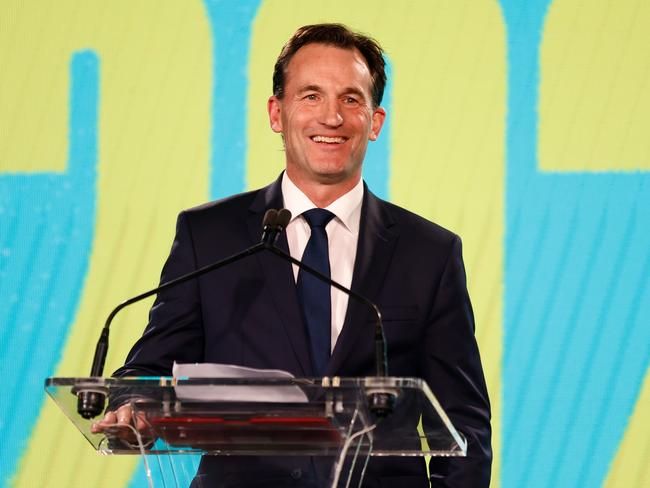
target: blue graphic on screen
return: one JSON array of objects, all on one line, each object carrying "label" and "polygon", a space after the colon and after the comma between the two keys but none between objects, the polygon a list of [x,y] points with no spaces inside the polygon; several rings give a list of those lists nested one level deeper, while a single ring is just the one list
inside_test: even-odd
[{"label": "blue graphic on screen", "polygon": [[392,74],[390,61],[386,59],[386,68],[387,82],[383,98],[382,105],[387,111],[387,117],[379,137],[376,141],[369,142],[367,151],[363,166],[363,177],[369,188],[374,194],[383,199],[389,199],[389,188],[388,184],[390,175],[389,169],[390,161],[390,147],[392,96]]},{"label": "blue graphic on screen", "polygon": [[537,114],[539,73],[539,48],[549,1],[501,0],[508,31],[509,90],[507,132],[505,337],[503,367],[504,412],[503,416],[502,487],[601,487],[619,445],[629,416],[634,407],[650,356],[650,263],[648,221],[650,202],[650,176],[646,173],[542,173],[537,168]]},{"label": "blue graphic on screen", "polygon": [[[244,191],[246,187],[247,133],[248,92],[248,73],[250,50],[251,26],[259,8],[260,0],[250,0],[235,2],[224,0],[203,0],[210,25],[213,44],[213,77],[211,117],[212,127],[210,145],[210,198],[219,199]],[[197,469],[200,457],[192,455],[185,455],[161,460],[152,466],[152,477],[156,486],[164,484],[164,479],[174,479],[182,485],[189,485]],[[143,468],[138,468],[129,484],[133,488],[148,486]]]},{"label": "blue graphic on screen", "polygon": [[69,128],[69,149],[67,169],[64,173],[46,172],[30,174],[0,174],[0,358],[0,376],[3,382],[3,390],[11,392],[0,396],[0,473],[12,473],[22,452],[17,446],[24,446],[42,407],[44,399],[44,378],[52,376],[79,304],[80,294],[84,284],[95,226],[97,163],[97,119],[99,72],[99,59],[93,51],[79,51],[72,56],[70,71],[71,78]]},{"label": "blue graphic on screen", "polygon": [[223,198],[244,191],[246,186],[247,117],[248,107],[248,73],[250,50],[251,27],[261,0],[250,0],[235,2],[224,0],[204,0],[210,24],[213,43],[213,91],[211,145],[211,173],[210,196],[215,199]]}]

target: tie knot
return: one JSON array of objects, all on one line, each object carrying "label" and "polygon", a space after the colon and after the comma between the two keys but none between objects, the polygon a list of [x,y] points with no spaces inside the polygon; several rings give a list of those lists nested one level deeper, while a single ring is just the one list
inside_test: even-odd
[{"label": "tie knot", "polygon": [[316,227],[317,228],[324,228],[334,216],[334,214],[327,210],[319,208],[315,208],[305,212],[302,214],[312,229]]}]

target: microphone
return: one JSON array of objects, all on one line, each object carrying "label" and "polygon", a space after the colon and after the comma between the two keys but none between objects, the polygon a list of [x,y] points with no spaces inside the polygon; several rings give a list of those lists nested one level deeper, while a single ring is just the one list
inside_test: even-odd
[{"label": "microphone", "polygon": [[269,209],[265,214],[263,221],[263,231],[261,241],[262,243],[269,244],[273,242],[277,239],[277,226],[276,226],[278,214],[277,210],[273,209]]},{"label": "microphone", "polygon": [[264,216],[263,225],[262,243],[267,247],[274,245],[280,233],[286,228],[291,218],[291,212],[284,208],[278,211],[274,209],[269,209]]},{"label": "microphone", "polygon": [[[107,318],[96,347],[90,374],[91,377],[102,377],[109,344],[109,332],[112,321],[121,310],[133,304],[160,292],[176,286],[185,282],[249,256],[256,254],[274,244],[279,234],[286,226],[291,216],[288,210],[283,213],[273,209],[268,209],[263,219],[263,230],[261,242],[241,252],[214,263],[210,264],[172,280],[162,284],[155,288],[131,298],[123,302],[113,309]],[[84,418],[91,419],[102,413],[105,407],[106,393],[100,386],[80,387],[74,390],[78,396],[77,409],[78,413]],[[289,213],[288,219],[285,213]]]},{"label": "microphone", "polygon": [[[370,308],[376,319],[375,326],[375,350],[376,378],[386,378],[388,373],[387,358],[387,349],[381,313],[377,305],[365,297],[342,285],[285,252],[272,243],[266,248],[274,254],[306,271],[320,280],[341,291]],[[378,417],[387,417],[392,411],[397,397],[395,390],[374,385],[370,385],[368,397],[370,410]],[[277,212],[277,219],[275,223],[279,229],[278,234],[284,230],[291,219],[291,212],[284,208]]]}]

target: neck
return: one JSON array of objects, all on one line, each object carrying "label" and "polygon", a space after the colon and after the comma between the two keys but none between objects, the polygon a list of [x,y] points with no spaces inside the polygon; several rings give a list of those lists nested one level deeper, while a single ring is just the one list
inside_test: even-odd
[{"label": "neck", "polygon": [[346,180],[332,183],[308,181],[297,179],[287,170],[287,175],[296,186],[319,208],[324,208],[328,206],[333,202],[353,189],[359,181],[360,175],[356,178]]}]

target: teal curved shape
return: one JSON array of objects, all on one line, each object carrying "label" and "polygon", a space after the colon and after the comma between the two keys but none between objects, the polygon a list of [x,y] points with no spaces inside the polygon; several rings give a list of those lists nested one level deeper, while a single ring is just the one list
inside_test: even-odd
[{"label": "teal curved shape", "polygon": [[252,24],[260,5],[260,0],[244,0],[236,2],[225,0],[204,0],[210,25],[213,44],[213,83],[211,112],[212,116],[212,125],[210,145],[211,159],[210,196],[215,199],[223,198],[244,191],[246,187],[247,136],[248,90],[248,72]]},{"label": "teal curved shape", "polygon": [[[210,26],[212,41],[213,82],[212,91],[210,145],[210,197],[214,199],[222,198],[245,191],[246,186],[247,137],[248,89],[248,68],[249,62],[251,29],[260,4],[260,0],[243,0],[235,2],[224,0],[203,0]],[[180,486],[189,485],[197,469],[200,456],[185,455],[159,461],[152,466],[152,477],[156,485],[164,486],[164,479],[174,479]],[[144,469],[138,468],[134,474],[129,486],[133,488],[148,486]]]},{"label": "teal curved shape", "polygon": [[99,58],[92,50],[74,52],[70,62],[69,147],[67,170],[63,173],[46,172],[33,174],[0,174],[0,374],[4,392],[0,398],[0,471],[6,478],[0,480],[0,484],[7,483],[14,472],[45,399],[44,379],[53,374],[74,319],[87,272],[95,225],[97,168],[97,123],[99,92]]},{"label": "teal curved shape", "polygon": [[650,174],[639,172],[622,173],[540,172],[537,159],[538,95],[540,78],[539,51],[550,0],[501,0],[508,36],[508,94],[505,266],[505,307],[503,377],[502,487],[600,487],[622,440],[628,418],[633,411],[650,357],[650,222]]},{"label": "teal curved shape", "polygon": [[363,165],[363,177],[370,190],[381,199],[389,200],[390,156],[390,150],[392,98],[392,66],[389,59],[385,59],[387,80],[382,102],[382,106],[387,110],[387,116],[385,122],[379,137],[376,141],[369,142]]}]

